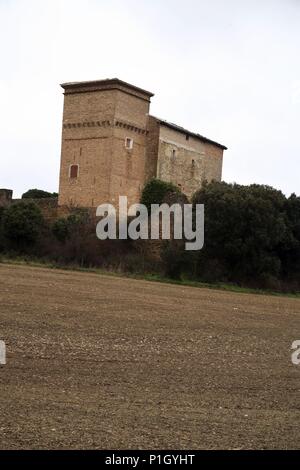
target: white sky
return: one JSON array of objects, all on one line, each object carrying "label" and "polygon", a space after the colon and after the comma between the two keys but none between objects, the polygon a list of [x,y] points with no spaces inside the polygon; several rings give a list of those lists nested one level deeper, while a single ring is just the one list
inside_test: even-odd
[{"label": "white sky", "polygon": [[117,77],[155,93],[151,107],[151,113],[200,133],[229,147],[224,156],[223,179],[228,182],[269,184],[283,190],[287,194],[300,192],[299,175],[300,140],[300,0],[55,0],[0,0],[0,187],[14,189],[14,197],[33,187],[53,191],[58,191],[63,94],[59,84],[68,81],[90,80]]}]

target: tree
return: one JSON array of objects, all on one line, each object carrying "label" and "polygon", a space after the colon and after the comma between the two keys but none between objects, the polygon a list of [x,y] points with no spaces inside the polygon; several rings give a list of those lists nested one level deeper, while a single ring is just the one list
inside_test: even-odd
[{"label": "tree", "polygon": [[298,197],[293,193],[286,201],[286,223],[289,230],[284,242],[281,247],[282,268],[283,276],[290,281],[295,282],[300,288],[300,197]]},{"label": "tree", "polygon": [[63,243],[70,237],[71,230],[71,226],[69,221],[68,218],[58,218],[54,223],[52,227],[52,230],[53,234],[57,240]]},{"label": "tree", "polygon": [[33,199],[50,198],[54,198],[58,197],[58,193],[55,192],[51,193],[43,190],[37,189],[30,189],[22,195],[22,199]]},{"label": "tree", "polygon": [[142,192],[141,200],[141,204],[144,204],[149,211],[152,204],[162,204],[163,201],[168,193],[173,193],[182,194],[178,187],[171,183],[162,181],[158,179],[153,178],[146,184]]},{"label": "tree", "polygon": [[213,182],[205,185],[194,195],[193,204],[202,203],[205,207],[205,244],[203,250],[193,255],[196,259],[196,266],[197,274],[201,279],[211,281],[225,281],[270,286],[275,285],[281,275],[281,263],[280,248],[286,241],[289,231],[286,220],[286,198],[282,192],[268,186],[260,185],[240,186],[242,185]]},{"label": "tree", "polygon": [[10,205],[12,206],[6,208],[2,217],[2,229],[4,237],[9,246],[23,250],[24,249],[35,244],[40,234],[44,224],[44,220],[41,212],[38,206],[31,202],[22,202],[24,201]]},{"label": "tree", "polygon": [[163,263],[164,271],[165,275],[171,279],[180,280],[182,273],[187,262],[187,254],[184,248],[184,240],[165,240],[162,246],[161,253],[161,258]]},{"label": "tree", "polygon": [[65,218],[60,218],[55,221],[52,227],[52,231],[54,235],[57,240],[63,243],[67,240],[73,235],[78,235],[78,232],[83,233],[85,231],[82,229],[90,224],[89,215],[87,211],[83,209],[75,209],[74,213]]},{"label": "tree", "polygon": [[4,207],[0,207],[0,251],[3,251],[5,246],[3,232],[3,226],[2,221],[5,210],[5,208]]}]

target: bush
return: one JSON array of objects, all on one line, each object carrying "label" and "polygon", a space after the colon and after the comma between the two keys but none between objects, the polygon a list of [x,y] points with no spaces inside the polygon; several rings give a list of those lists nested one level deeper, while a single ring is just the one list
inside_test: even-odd
[{"label": "bush", "polygon": [[76,209],[74,213],[65,218],[60,218],[55,221],[52,227],[52,232],[57,240],[63,243],[78,231],[83,232],[84,226],[89,226],[90,224],[89,216],[88,212],[83,209]]},{"label": "bush", "polygon": [[172,240],[168,241],[165,241],[162,247],[161,252],[161,258],[163,262],[165,275],[170,278],[176,280],[180,280],[182,272],[186,263],[186,254],[184,248],[184,241],[180,240]]},{"label": "bush", "polygon": [[293,193],[286,201],[286,222],[289,230],[281,247],[282,271],[285,279],[286,279],[290,282],[298,281],[298,285],[300,282],[300,197],[298,197]]},{"label": "bush", "polygon": [[58,197],[58,193],[55,192],[51,193],[43,190],[35,189],[30,189],[22,195],[22,199],[33,199],[50,198],[54,198]]},{"label": "bush", "polygon": [[63,243],[70,237],[70,224],[68,218],[58,218],[54,223],[52,227],[52,230],[53,234],[57,240]]},{"label": "bush", "polygon": [[178,187],[171,183],[165,182],[158,179],[153,178],[146,184],[142,192],[141,199],[141,203],[145,205],[149,211],[151,207],[151,204],[162,204],[163,201],[168,193],[173,193],[182,194]]},{"label": "bush", "polygon": [[20,202],[12,205],[4,211],[2,218],[2,230],[4,238],[8,246],[20,250],[27,250],[27,248],[33,246],[37,241],[44,225],[44,220],[40,210],[33,202]]},{"label": "bush", "polygon": [[5,245],[3,233],[2,219],[5,211],[4,207],[0,207],[0,251],[3,251],[5,247]]},{"label": "bush", "polygon": [[198,277],[202,280],[245,283],[254,287],[267,287],[275,284],[282,277],[283,247],[289,246],[292,236],[286,208],[287,200],[283,193],[267,186],[257,185],[243,186],[239,185],[213,182],[205,185],[194,195],[193,204],[200,203],[205,204],[205,244],[203,250],[199,252],[195,252],[191,255],[196,261],[196,269]]}]

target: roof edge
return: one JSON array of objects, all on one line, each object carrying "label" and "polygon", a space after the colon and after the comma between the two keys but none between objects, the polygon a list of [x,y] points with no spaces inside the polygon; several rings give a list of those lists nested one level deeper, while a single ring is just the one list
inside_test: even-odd
[{"label": "roof edge", "polygon": [[164,120],[152,115],[149,116],[155,119],[159,122],[159,124],[163,125],[177,131],[191,136],[205,142],[210,143],[224,150],[225,150],[229,149],[224,145],[219,143],[202,135],[191,131],[168,121]]},{"label": "roof edge", "polygon": [[102,89],[127,88],[138,93],[143,94],[150,98],[155,95],[153,93],[129,83],[121,80],[117,78],[113,78],[111,79],[95,80],[91,81],[71,82],[62,83],[60,86],[66,91],[79,89],[80,91],[84,91],[85,88]]}]

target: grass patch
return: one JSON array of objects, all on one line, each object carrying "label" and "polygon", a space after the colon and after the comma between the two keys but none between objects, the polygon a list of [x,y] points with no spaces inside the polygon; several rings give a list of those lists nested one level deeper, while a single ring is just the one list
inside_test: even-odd
[{"label": "grass patch", "polygon": [[146,280],[152,282],[157,282],[197,288],[203,288],[215,290],[219,290],[237,293],[278,296],[283,297],[300,298],[300,292],[278,292],[270,290],[258,289],[242,287],[235,284],[217,283],[206,283],[198,281],[193,281],[188,279],[176,280],[168,278],[156,273],[136,274],[125,272],[118,272],[111,270],[91,267],[91,268],[84,267],[74,264],[66,265],[47,260],[42,260],[38,258],[20,256],[16,257],[11,257],[2,255],[0,258],[0,263],[6,264],[19,265],[52,269],[57,269],[69,271],[87,272],[102,275],[117,277],[122,277],[139,280]]}]

